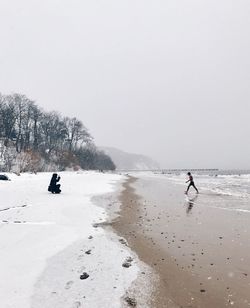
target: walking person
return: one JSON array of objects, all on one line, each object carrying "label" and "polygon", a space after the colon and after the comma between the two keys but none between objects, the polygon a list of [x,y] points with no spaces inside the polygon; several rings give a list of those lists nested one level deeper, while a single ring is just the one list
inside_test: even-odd
[{"label": "walking person", "polygon": [[187,174],[189,176],[189,180],[185,182],[188,183],[189,181],[189,184],[185,193],[186,194],[187,194],[191,186],[193,186],[197,193],[198,194],[199,192],[197,188],[194,183],[193,177],[189,171]]}]

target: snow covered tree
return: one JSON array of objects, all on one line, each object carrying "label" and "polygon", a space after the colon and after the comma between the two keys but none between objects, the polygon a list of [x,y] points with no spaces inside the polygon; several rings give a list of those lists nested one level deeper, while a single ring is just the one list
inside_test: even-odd
[{"label": "snow covered tree", "polygon": [[93,138],[81,121],[76,118],[63,117],[57,112],[45,112],[37,106],[35,102],[26,97],[25,95],[16,93],[11,95],[2,95],[0,92],[0,138],[2,146],[1,162],[1,166],[5,165],[4,170],[9,171],[15,169],[20,170],[20,172],[29,170],[32,171],[39,170],[43,168],[47,170],[44,161],[49,166],[57,167],[62,170],[76,166],[80,166],[85,169],[114,169],[115,167],[112,161],[107,155],[102,152],[98,151],[93,142]]}]

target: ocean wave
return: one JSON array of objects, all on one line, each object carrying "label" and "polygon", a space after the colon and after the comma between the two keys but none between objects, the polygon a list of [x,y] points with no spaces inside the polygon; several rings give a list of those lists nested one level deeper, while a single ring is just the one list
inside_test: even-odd
[{"label": "ocean wave", "polygon": [[211,206],[212,208],[221,209],[219,210],[233,211],[237,212],[250,213],[250,210],[246,209],[236,208],[225,207],[217,206]]},{"label": "ocean wave", "polygon": [[[238,175],[227,175],[213,176],[197,174],[196,176],[194,173],[194,179],[197,187],[202,191],[209,191],[217,195],[230,196],[240,198],[246,198],[250,199],[250,175],[248,174],[240,176]],[[177,184],[182,185],[188,185],[184,182],[187,180],[187,176],[184,173],[179,175],[166,175],[168,179],[169,179]]]}]

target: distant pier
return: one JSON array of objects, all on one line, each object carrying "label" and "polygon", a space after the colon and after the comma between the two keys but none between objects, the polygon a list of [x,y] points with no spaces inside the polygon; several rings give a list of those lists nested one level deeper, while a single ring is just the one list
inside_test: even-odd
[{"label": "distant pier", "polygon": [[191,172],[215,172],[220,170],[215,168],[207,169],[209,168],[199,169],[194,168],[192,169],[143,169],[139,170],[135,169],[118,169],[115,171],[120,172],[149,172],[166,173],[174,173]]}]

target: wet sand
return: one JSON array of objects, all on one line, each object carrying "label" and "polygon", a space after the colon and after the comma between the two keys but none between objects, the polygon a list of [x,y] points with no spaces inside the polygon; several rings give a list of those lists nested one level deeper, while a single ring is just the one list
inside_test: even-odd
[{"label": "wet sand", "polygon": [[225,202],[225,207],[231,202],[238,202],[236,200],[207,193],[202,193],[192,200],[191,196],[189,200],[183,194],[185,186],[177,185],[166,179],[142,176],[138,179],[130,177],[124,185],[124,190],[119,198],[122,204],[120,215],[112,224],[115,230],[126,239],[129,245],[138,255],[141,260],[153,268],[160,275],[160,280],[152,297],[150,307],[199,307],[206,308],[216,307],[220,308],[232,306],[237,307],[250,307],[250,259],[249,255],[250,249],[250,214],[234,211],[227,211],[216,207],[217,202]]}]

